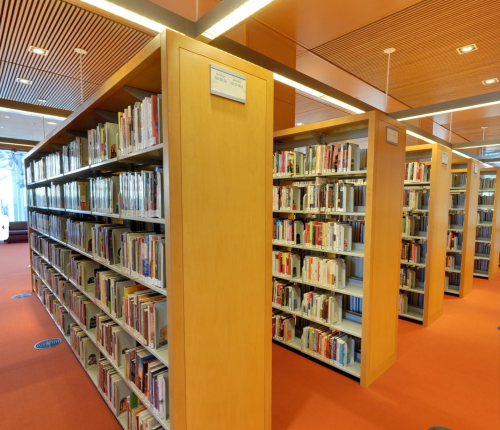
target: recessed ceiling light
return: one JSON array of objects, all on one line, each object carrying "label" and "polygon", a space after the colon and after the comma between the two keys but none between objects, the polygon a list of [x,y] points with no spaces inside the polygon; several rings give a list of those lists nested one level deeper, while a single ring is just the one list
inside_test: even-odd
[{"label": "recessed ceiling light", "polygon": [[4,118],[9,119],[10,117],[9,116],[5,116]]},{"label": "recessed ceiling light", "polygon": [[16,82],[23,84],[30,85],[32,84],[32,81],[27,79],[21,78],[16,78]]},{"label": "recessed ceiling light", "polygon": [[55,125],[58,123],[54,122],[47,122],[47,124],[51,125]]},{"label": "recessed ceiling light", "polygon": [[490,79],[484,80],[482,81],[483,85],[487,85],[495,83],[498,83],[499,82],[498,78],[492,78]]},{"label": "recessed ceiling light", "polygon": [[87,51],[81,48],[74,48],[74,51],[79,54],[86,55],[87,53]]},{"label": "recessed ceiling light", "polygon": [[29,51],[39,55],[45,56],[47,55],[49,51],[45,49],[33,46],[29,46]]},{"label": "recessed ceiling light", "polygon": [[301,126],[305,124],[299,122],[299,123],[294,124],[297,126]]},{"label": "recessed ceiling light", "polygon": [[458,48],[457,49],[458,53],[461,54],[469,53],[470,52],[475,51],[478,49],[476,44],[471,44]]},{"label": "recessed ceiling light", "polygon": [[40,103],[47,103],[47,100],[45,99],[38,99],[37,101]]}]

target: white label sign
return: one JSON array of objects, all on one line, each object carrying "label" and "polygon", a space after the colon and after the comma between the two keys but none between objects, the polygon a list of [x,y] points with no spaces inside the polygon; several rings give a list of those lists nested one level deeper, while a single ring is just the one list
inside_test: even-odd
[{"label": "white label sign", "polygon": [[246,77],[242,75],[215,65],[210,64],[211,94],[217,95],[223,97],[246,104]]},{"label": "white label sign", "polygon": [[442,164],[448,164],[448,153],[444,153],[443,151],[442,156]]},{"label": "white label sign", "polygon": [[386,131],[386,142],[394,145],[398,145],[398,130],[389,126],[387,126]]},{"label": "white label sign", "polygon": [[476,163],[474,166],[474,173],[477,174],[478,172],[478,166]]}]

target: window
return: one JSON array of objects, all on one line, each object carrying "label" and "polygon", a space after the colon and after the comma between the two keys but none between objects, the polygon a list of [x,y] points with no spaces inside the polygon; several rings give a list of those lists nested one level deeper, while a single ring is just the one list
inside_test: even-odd
[{"label": "window", "polygon": [[10,222],[17,221],[27,221],[27,216],[23,158],[26,153],[20,151],[4,150],[0,149],[0,211],[2,215],[7,215]]}]

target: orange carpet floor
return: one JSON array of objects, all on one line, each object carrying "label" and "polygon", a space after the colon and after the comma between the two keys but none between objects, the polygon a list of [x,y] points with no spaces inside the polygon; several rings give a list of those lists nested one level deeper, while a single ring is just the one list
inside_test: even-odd
[{"label": "orange carpet floor", "polygon": [[[500,430],[500,329],[500,276],[493,282],[475,278],[473,292],[464,299],[446,296],[444,315],[429,328],[403,321],[399,322],[399,346],[397,363],[367,389],[361,388],[358,383],[281,347],[273,344],[273,430],[351,430],[426,430],[433,426],[442,426],[457,430]],[[28,244],[0,244],[0,405],[0,430],[26,429],[46,430],[117,430],[121,428],[65,342],[51,349],[35,351],[34,344],[45,339],[61,336],[36,296],[17,300],[10,299],[14,295],[31,291]]]},{"label": "orange carpet floor", "polygon": [[117,430],[121,427],[108,407],[64,340],[60,345],[46,350],[37,350],[33,348],[36,343],[45,339],[62,337],[35,294],[30,297],[22,299],[11,299],[13,295],[31,292],[31,278],[28,244],[7,244],[0,242],[0,430]]}]

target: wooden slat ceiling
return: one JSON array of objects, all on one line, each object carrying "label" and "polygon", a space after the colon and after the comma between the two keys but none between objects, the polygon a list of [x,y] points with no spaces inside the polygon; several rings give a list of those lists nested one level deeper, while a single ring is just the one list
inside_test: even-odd
[{"label": "wooden slat ceiling", "polygon": [[[397,50],[391,57],[391,64],[389,94],[411,107],[417,107],[495,91],[499,89],[499,84],[487,86],[482,85],[481,81],[490,78],[499,77],[500,39],[500,9],[498,0],[426,0],[322,45],[311,50],[316,54],[366,81],[380,90],[385,91],[387,64],[387,56],[382,52],[386,48],[393,47]],[[457,54],[456,48],[476,42],[478,51],[462,55]]]},{"label": "wooden slat ceiling", "polygon": [[[89,53],[84,56],[83,63],[84,99],[94,92],[100,85],[150,41],[151,36],[60,0],[0,0],[0,98],[41,105],[37,100],[41,98],[47,100],[46,106],[73,111],[80,103],[80,66],[79,55],[74,52],[74,48],[83,48]],[[49,50],[49,54],[45,57],[28,52],[29,45],[40,47]],[[33,80],[33,85],[25,85],[14,82],[17,77]]]}]

